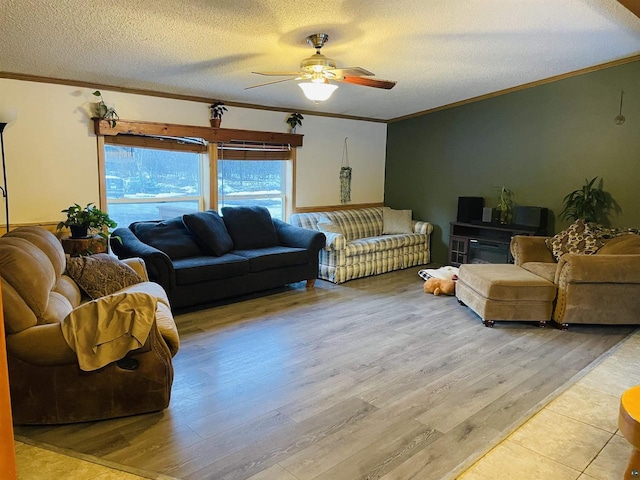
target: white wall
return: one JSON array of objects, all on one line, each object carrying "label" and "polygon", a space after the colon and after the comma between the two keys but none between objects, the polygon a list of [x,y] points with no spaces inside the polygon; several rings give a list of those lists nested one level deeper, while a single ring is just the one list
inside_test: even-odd
[{"label": "white wall", "polygon": [[[6,165],[9,196],[10,220],[12,224],[58,221],[62,219],[61,210],[74,203],[85,204],[99,201],[96,139],[90,120],[90,103],[95,101],[91,89],[6,79],[0,79],[0,121],[9,123],[4,132]],[[307,115],[297,133],[304,133],[304,144],[297,153],[297,207],[339,205],[339,176],[344,138],[348,137],[350,165],[353,169],[352,203],[366,203],[383,202],[386,140],[386,124]],[[208,107],[202,103],[114,92],[102,90],[105,102],[116,109],[122,119],[208,126]],[[240,129],[287,132],[286,113],[233,107],[223,117],[223,127]]]}]

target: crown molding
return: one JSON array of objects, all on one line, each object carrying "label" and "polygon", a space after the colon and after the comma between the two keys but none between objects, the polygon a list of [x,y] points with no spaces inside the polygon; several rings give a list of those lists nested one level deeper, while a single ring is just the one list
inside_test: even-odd
[{"label": "crown molding", "polygon": [[558,81],[608,68],[635,62],[640,60],[640,55],[636,55],[586,68],[528,83],[506,89],[444,105],[426,110],[388,120],[387,123],[392,123],[433,113],[443,110],[449,109],[503,95]]},{"label": "crown molding", "polygon": [[[96,90],[112,91],[130,94],[140,95],[212,104],[221,99],[217,98],[172,93],[146,89],[123,87],[113,85],[88,82],[77,80],[48,77],[0,71],[0,78],[42,83],[71,86]],[[387,120],[373,118],[321,112],[314,110],[294,110],[305,115],[362,121],[380,123],[387,123]],[[293,110],[289,107],[268,106],[229,101],[224,100],[225,105],[242,108],[282,112],[289,113]]]}]

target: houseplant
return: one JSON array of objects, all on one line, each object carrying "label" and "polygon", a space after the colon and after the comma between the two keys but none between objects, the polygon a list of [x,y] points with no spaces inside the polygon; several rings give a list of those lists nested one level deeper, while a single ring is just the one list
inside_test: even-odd
[{"label": "houseplant", "polygon": [[563,199],[564,208],[560,214],[561,218],[574,221],[578,219],[582,219],[587,222],[596,222],[601,223],[606,220],[606,215],[611,208],[618,210],[617,205],[609,195],[596,185],[597,176],[590,180],[585,179],[585,183],[581,188],[567,194]]},{"label": "houseplant", "polygon": [[99,90],[93,91],[93,95],[100,98],[100,101],[96,103],[95,108],[95,114],[98,118],[106,120],[110,123],[111,127],[114,128],[119,117],[114,108],[108,107],[105,103]]},{"label": "houseplant", "polygon": [[498,187],[500,191],[498,204],[496,208],[500,213],[500,223],[504,224],[508,224],[512,223],[513,217],[513,192],[509,189],[504,186]]},{"label": "houseplant", "polygon": [[304,119],[303,115],[297,112],[292,112],[286,120],[286,123],[289,125],[290,129],[290,133],[296,133],[296,127],[298,126],[302,126],[302,120]]},{"label": "houseplant", "polygon": [[221,119],[224,113],[224,112],[228,111],[223,102],[218,101],[209,106],[210,112],[210,120],[211,126],[215,128],[219,128],[221,123]]},{"label": "houseplant", "polygon": [[82,207],[78,204],[74,204],[61,212],[66,213],[67,217],[65,221],[58,223],[57,228],[58,231],[66,227],[70,229],[71,233],[71,238],[86,238],[90,232],[95,232],[102,237],[106,239],[109,235],[104,232],[104,227],[114,228],[118,225],[104,212],[90,202],[86,207]]}]

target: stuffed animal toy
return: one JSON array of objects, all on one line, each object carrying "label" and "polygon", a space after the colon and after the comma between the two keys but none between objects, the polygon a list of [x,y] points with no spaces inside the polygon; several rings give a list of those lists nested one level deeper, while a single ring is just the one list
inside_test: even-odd
[{"label": "stuffed animal toy", "polygon": [[433,277],[429,277],[426,281],[423,288],[425,293],[432,293],[436,296],[442,294],[450,295],[454,295],[455,291],[455,282],[452,280],[441,279]]}]

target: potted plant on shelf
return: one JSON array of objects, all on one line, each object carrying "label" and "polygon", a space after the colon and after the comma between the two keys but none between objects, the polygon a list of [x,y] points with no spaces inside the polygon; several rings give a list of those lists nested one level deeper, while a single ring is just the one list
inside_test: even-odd
[{"label": "potted plant on shelf", "polygon": [[87,238],[90,232],[95,232],[100,236],[106,239],[109,234],[104,232],[104,227],[115,228],[118,224],[112,220],[106,212],[104,212],[91,203],[85,207],[75,204],[61,212],[66,213],[67,217],[65,221],[58,223],[57,228],[58,231],[66,227],[70,229],[71,233],[71,238]]},{"label": "potted plant on shelf", "polygon": [[95,104],[95,114],[97,118],[103,119],[108,121],[112,128],[114,128],[119,117],[114,108],[108,107],[105,103],[99,90],[93,91],[93,95],[100,98],[100,101]]},{"label": "potted plant on shelf", "polygon": [[223,102],[218,101],[209,106],[210,110],[210,121],[211,127],[219,128],[221,123],[221,119],[224,113],[224,112],[228,111]]},{"label": "potted plant on shelf", "polygon": [[290,133],[295,134],[297,126],[302,126],[302,120],[304,119],[303,115],[297,112],[292,112],[286,120],[286,123],[289,125],[290,129]]},{"label": "potted plant on shelf", "polygon": [[500,189],[499,202],[496,208],[500,213],[500,224],[508,224],[512,223],[513,217],[513,192],[509,189],[504,186],[500,187],[496,187]]},{"label": "potted plant on shelf", "polygon": [[582,219],[586,222],[595,222],[602,223],[606,221],[606,216],[610,209],[621,211],[616,202],[605,192],[594,184],[599,177],[595,177],[591,180],[585,179],[585,185],[581,188],[573,191],[566,195],[563,200],[564,207],[560,215],[561,218],[574,221],[578,219]]}]

